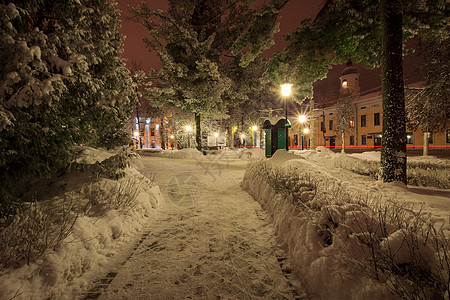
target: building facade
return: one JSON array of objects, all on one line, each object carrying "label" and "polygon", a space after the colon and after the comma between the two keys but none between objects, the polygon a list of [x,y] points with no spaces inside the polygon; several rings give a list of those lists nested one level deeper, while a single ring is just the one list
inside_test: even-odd
[{"label": "building facade", "polygon": [[[374,149],[381,148],[382,142],[382,126],[383,120],[381,87],[376,91],[362,95],[360,93],[359,80],[359,72],[352,65],[350,60],[340,77],[340,98],[351,97],[353,106],[353,116],[348,127],[344,132],[344,136],[337,128],[337,109],[336,105],[320,109],[315,109],[308,114],[308,121],[302,125],[299,121],[297,126],[293,126],[290,131],[290,142],[291,148],[301,148],[300,140],[303,140],[304,148],[310,146],[311,134],[314,134],[315,146],[324,146],[330,148],[341,148],[343,135],[345,148]],[[428,139],[428,146],[432,149],[450,149],[450,122],[448,119],[445,129],[440,131],[430,131],[427,133],[421,128],[414,131],[407,128],[406,138],[407,142],[407,148],[412,149],[423,149],[426,136]],[[309,129],[308,133],[302,132],[305,127]]]}]

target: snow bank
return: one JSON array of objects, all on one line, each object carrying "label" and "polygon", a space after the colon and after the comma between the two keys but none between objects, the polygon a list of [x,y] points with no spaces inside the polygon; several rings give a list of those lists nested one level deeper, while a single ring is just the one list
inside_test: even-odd
[{"label": "snow bank", "polygon": [[186,149],[176,150],[165,150],[161,151],[160,155],[163,157],[169,158],[190,159],[198,159],[202,157],[203,155],[201,152],[196,149],[192,148],[184,148]]},{"label": "snow bank", "polygon": [[[47,249],[43,256],[29,265],[24,263],[19,267],[9,267],[0,278],[0,299],[25,299],[57,299],[63,297],[66,288],[84,290],[88,284],[82,276],[87,272],[101,267],[115,253],[115,249],[128,244],[134,240],[136,235],[145,223],[147,219],[163,199],[158,186],[142,176],[134,167],[125,168],[125,176],[119,180],[102,179],[89,185],[89,193],[85,190],[69,195],[75,203],[83,207],[87,203],[95,203],[103,195],[113,197],[120,187],[126,187],[128,183],[132,183],[135,197],[132,209],[125,211],[108,208],[100,213],[93,208],[78,216],[73,226],[72,233],[59,244],[56,249]],[[111,153],[91,148],[85,148],[77,162],[82,163],[92,164],[110,157]],[[66,194],[51,200],[56,206]]]},{"label": "snow bank", "polygon": [[[448,282],[448,268],[439,266],[435,259],[435,251],[429,243],[412,233],[420,224],[427,225],[417,218],[417,224],[410,219],[411,224],[404,224],[412,228],[405,231],[387,222],[378,220],[380,215],[386,218],[392,210],[385,210],[382,203],[375,203],[373,208],[368,206],[366,202],[360,200],[365,197],[353,199],[356,195],[346,191],[349,186],[343,185],[339,179],[319,170],[310,172],[312,165],[304,159],[293,159],[281,151],[278,157],[254,164],[247,169],[241,186],[252,195],[272,216],[276,234],[282,246],[289,255],[294,272],[304,283],[312,299],[399,299],[398,295],[394,295],[396,280],[404,280],[406,288],[405,293],[409,293],[411,287],[402,276],[394,272],[399,272],[392,262],[405,266],[412,266],[422,274],[422,283],[424,274],[436,274]],[[376,242],[378,246],[375,253],[388,257],[384,261],[379,257],[380,268],[384,268],[381,276],[389,276],[378,281],[372,272],[371,247]],[[434,291],[429,287],[420,287],[427,292],[429,297],[442,297],[442,291]],[[399,215],[404,213],[395,205]],[[327,153],[318,155],[335,155]]]}]

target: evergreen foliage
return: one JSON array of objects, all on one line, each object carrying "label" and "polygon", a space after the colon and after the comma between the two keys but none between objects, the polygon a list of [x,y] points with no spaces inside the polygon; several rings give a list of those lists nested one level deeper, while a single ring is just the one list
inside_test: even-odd
[{"label": "evergreen foliage", "polygon": [[126,122],[136,98],[129,73],[119,55],[122,45],[122,37],[118,32],[119,26],[117,5],[109,0],[71,0],[65,1],[44,0],[40,1],[17,1],[13,4],[2,1],[0,5],[0,34],[3,42],[0,46],[0,160],[1,203],[13,195],[13,187],[36,176],[50,176],[70,162],[74,153],[72,146],[76,144],[111,147],[128,143],[128,136],[122,129]]},{"label": "evergreen foliage", "polygon": [[[271,46],[272,35],[276,32],[276,15],[286,1],[275,1],[259,9],[250,9],[250,1],[212,0],[189,1],[185,0],[170,0],[167,13],[160,10],[150,10],[145,4],[133,9],[136,19],[147,27],[151,39],[146,40],[149,50],[156,50],[162,63],[162,68],[151,72],[151,76],[157,79],[157,84],[148,90],[147,98],[155,100],[157,106],[174,106],[194,113],[196,122],[196,136],[197,148],[201,148],[201,133],[200,129],[201,117],[220,119],[226,117],[226,108],[248,99],[248,95],[255,87],[256,80],[245,80],[254,77],[254,70],[259,61],[255,59],[261,52]],[[243,49],[250,48],[248,52]]]}]

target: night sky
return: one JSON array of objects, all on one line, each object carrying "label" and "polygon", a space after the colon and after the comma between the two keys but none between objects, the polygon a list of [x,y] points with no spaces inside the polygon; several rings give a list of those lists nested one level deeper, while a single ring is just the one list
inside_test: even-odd
[{"label": "night sky", "polygon": [[[118,0],[119,4],[118,7],[122,12],[121,20],[122,26],[120,32],[126,36],[123,56],[127,59],[127,63],[130,67],[133,61],[142,64],[143,70],[147,72],[150,68],[159,68],[160,64],[159,60],[155,52],[149,52],[142,39],[147,36],[147,29],[142,25],[126,19],[130,14],[127,10],[128,5],[132,6],[138,6],[143,0]],[[292,31],[299,25],[300,21],[306,18],[314,18],[322,6],[323,0],[291,0],[281,10],[279,19],[280,25],[280,31],[275,37],[276,44],[264,53],[264,57],[270,57],[272,53],[281,51],[286,44],[280,37]],[[327,78],[319,81],[314,84],[315,91],[320,90],[329,90],[333,94],[338,94],[339,84],[338,77],[346,65],[334,66],[328,74]],[[361,72],[360,78],[361,92],[367,91],[379,87],[381,84],[380,73],[379,69],[373,70],[365,70],[361,64],[356,64],[357,69]],[[149,7],[153,9],[159,8],[165,10],[168,8],[168,0],[147,0]],[[409,62],[405,69],[405,74],[410,78],[414,68]]]}]

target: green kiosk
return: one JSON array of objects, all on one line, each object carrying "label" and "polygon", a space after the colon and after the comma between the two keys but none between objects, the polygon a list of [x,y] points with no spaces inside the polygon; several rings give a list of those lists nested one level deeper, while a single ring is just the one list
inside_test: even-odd
[{"label": "green kiosk", "polygon": [[[263,129],[265,132],[265,155],[268,159],[275,153],[277,149],[285,149],[286,134],[285,133],[285,117],[272,117],[266,119],[263,124]],[[288,127],[291,127],[290,123],[288,123]]]}]

